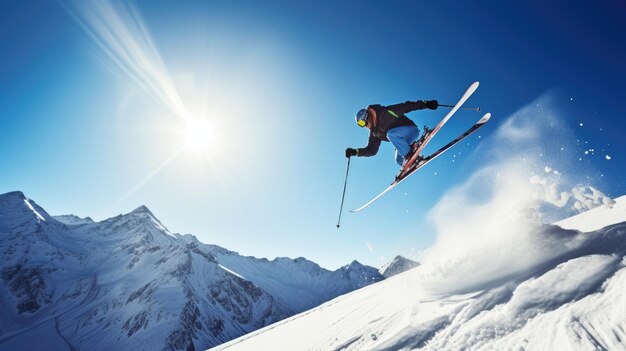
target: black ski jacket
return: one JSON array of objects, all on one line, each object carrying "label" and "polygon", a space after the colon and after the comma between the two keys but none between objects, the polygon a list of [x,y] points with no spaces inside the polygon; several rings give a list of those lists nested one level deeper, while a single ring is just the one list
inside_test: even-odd
[{"label": "black ski jacket", "polygon": [[363,156],[367,157],[376,155],[380,147],[381,141],[390,141],[387,137],[387,131],[393,128],[401,126],[417,126],[412,120],[405,116],[405,113],[417,110],[425,109],[426,105],[425,101],[406,101],[408,102],[388,106],[374,105],[367,106],[376,112],[376,122],[370,129],[369,141],[366,147],[357,149],[357,156]]}]

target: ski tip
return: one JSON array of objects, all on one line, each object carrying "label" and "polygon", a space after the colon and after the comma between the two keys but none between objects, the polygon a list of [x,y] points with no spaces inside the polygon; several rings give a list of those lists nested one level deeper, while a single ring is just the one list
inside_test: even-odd
[{"label": "ski tip", "polygon": [[491,117],[491,113],[487,113],[476,123],[479,124],[483,124],[487,122]]},{"label": "ski tip", "polygon": [[467,90],[464,96],[465,99],[469,98],[470,95],[474,93],[477,89],[480,83],[478,82],[480,81],[475,81],[477,82],[472,83]]}]

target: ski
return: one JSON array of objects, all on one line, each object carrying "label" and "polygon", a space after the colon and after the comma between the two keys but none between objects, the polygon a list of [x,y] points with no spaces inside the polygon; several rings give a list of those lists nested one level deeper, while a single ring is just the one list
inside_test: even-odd
[{"label": "ski", "polygon": [[466,131],[450,142],[433,153],[426,157],[406,171],[391,184],[388,188],[361,207],[349,212],[358,212],[368,207],[374,202],[399,184],[424,166],[442,154],[456,144],[477,130],[490,120],[491,114],[487,112],[482,118]]},{"label": "ski", "polygon": [[411,158],[407,161],[403,168],[402,168],[400,176],[408,171],[414,165],[416,160],[426,146],[429,142],[437,133],[441,128],[459,109],[469,98],[476,90],[480,84],[476,81],[470,85],[470,86],[455,105],[453,107],[437,125],[426,137],[418,148],[413,154]]}]

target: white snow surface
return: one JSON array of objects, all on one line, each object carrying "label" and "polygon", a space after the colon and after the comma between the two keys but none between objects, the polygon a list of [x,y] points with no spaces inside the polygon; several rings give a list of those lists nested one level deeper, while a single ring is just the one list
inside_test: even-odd
[{"label": "white snow surface", "polygon": [[626,195],[605,204],[574,216],[557,222],[555,224],[565,229],[573,229],[585,232],[595,231],[607,226],[618,223],[626,220]]},{"label": "white snow surface", "polygon": [[500,232],[502,238],[493,252],[485,242],[480,257],[468,253],[440,258],[427,258],[421,266],[351,293],[339,297],[320,306],[217,347],[213,350],[518,350],[626,350],[626,196],[616,199],[615,204],[601,206],[552,225],[529,226],[509,232]]}]

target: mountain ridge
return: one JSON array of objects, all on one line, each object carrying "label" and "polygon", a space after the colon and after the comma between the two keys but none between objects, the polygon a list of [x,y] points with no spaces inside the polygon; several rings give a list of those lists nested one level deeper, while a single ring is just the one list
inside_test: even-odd
[{"label": "mountain ridge", "polygon": [[[372,266],[356,274],[340,270],[330,272],[303,258],[278,258],[273,260],[246,258],[226,249],[201,243],[194,236],[171,233],[146,206],[141,206],[130,212],[97,222],[69,225],[56,219],[20,191],[0,195],[0,253],[3,259],[0,268],[2,283],[0,287],[0,348],[91,349],[160,349],[164,350],[201,349],[217,345],[300,312],[305,308],[382,279]],[[300,303],[298,295],[278,294],[287,287],[309,293],[306,303]],[[324,281],[323,289],[306,290]],[[247,267],[249,274],[240,274],[241,267]],[[265,273],[263,277],[256,275],[255,271]]]}]

